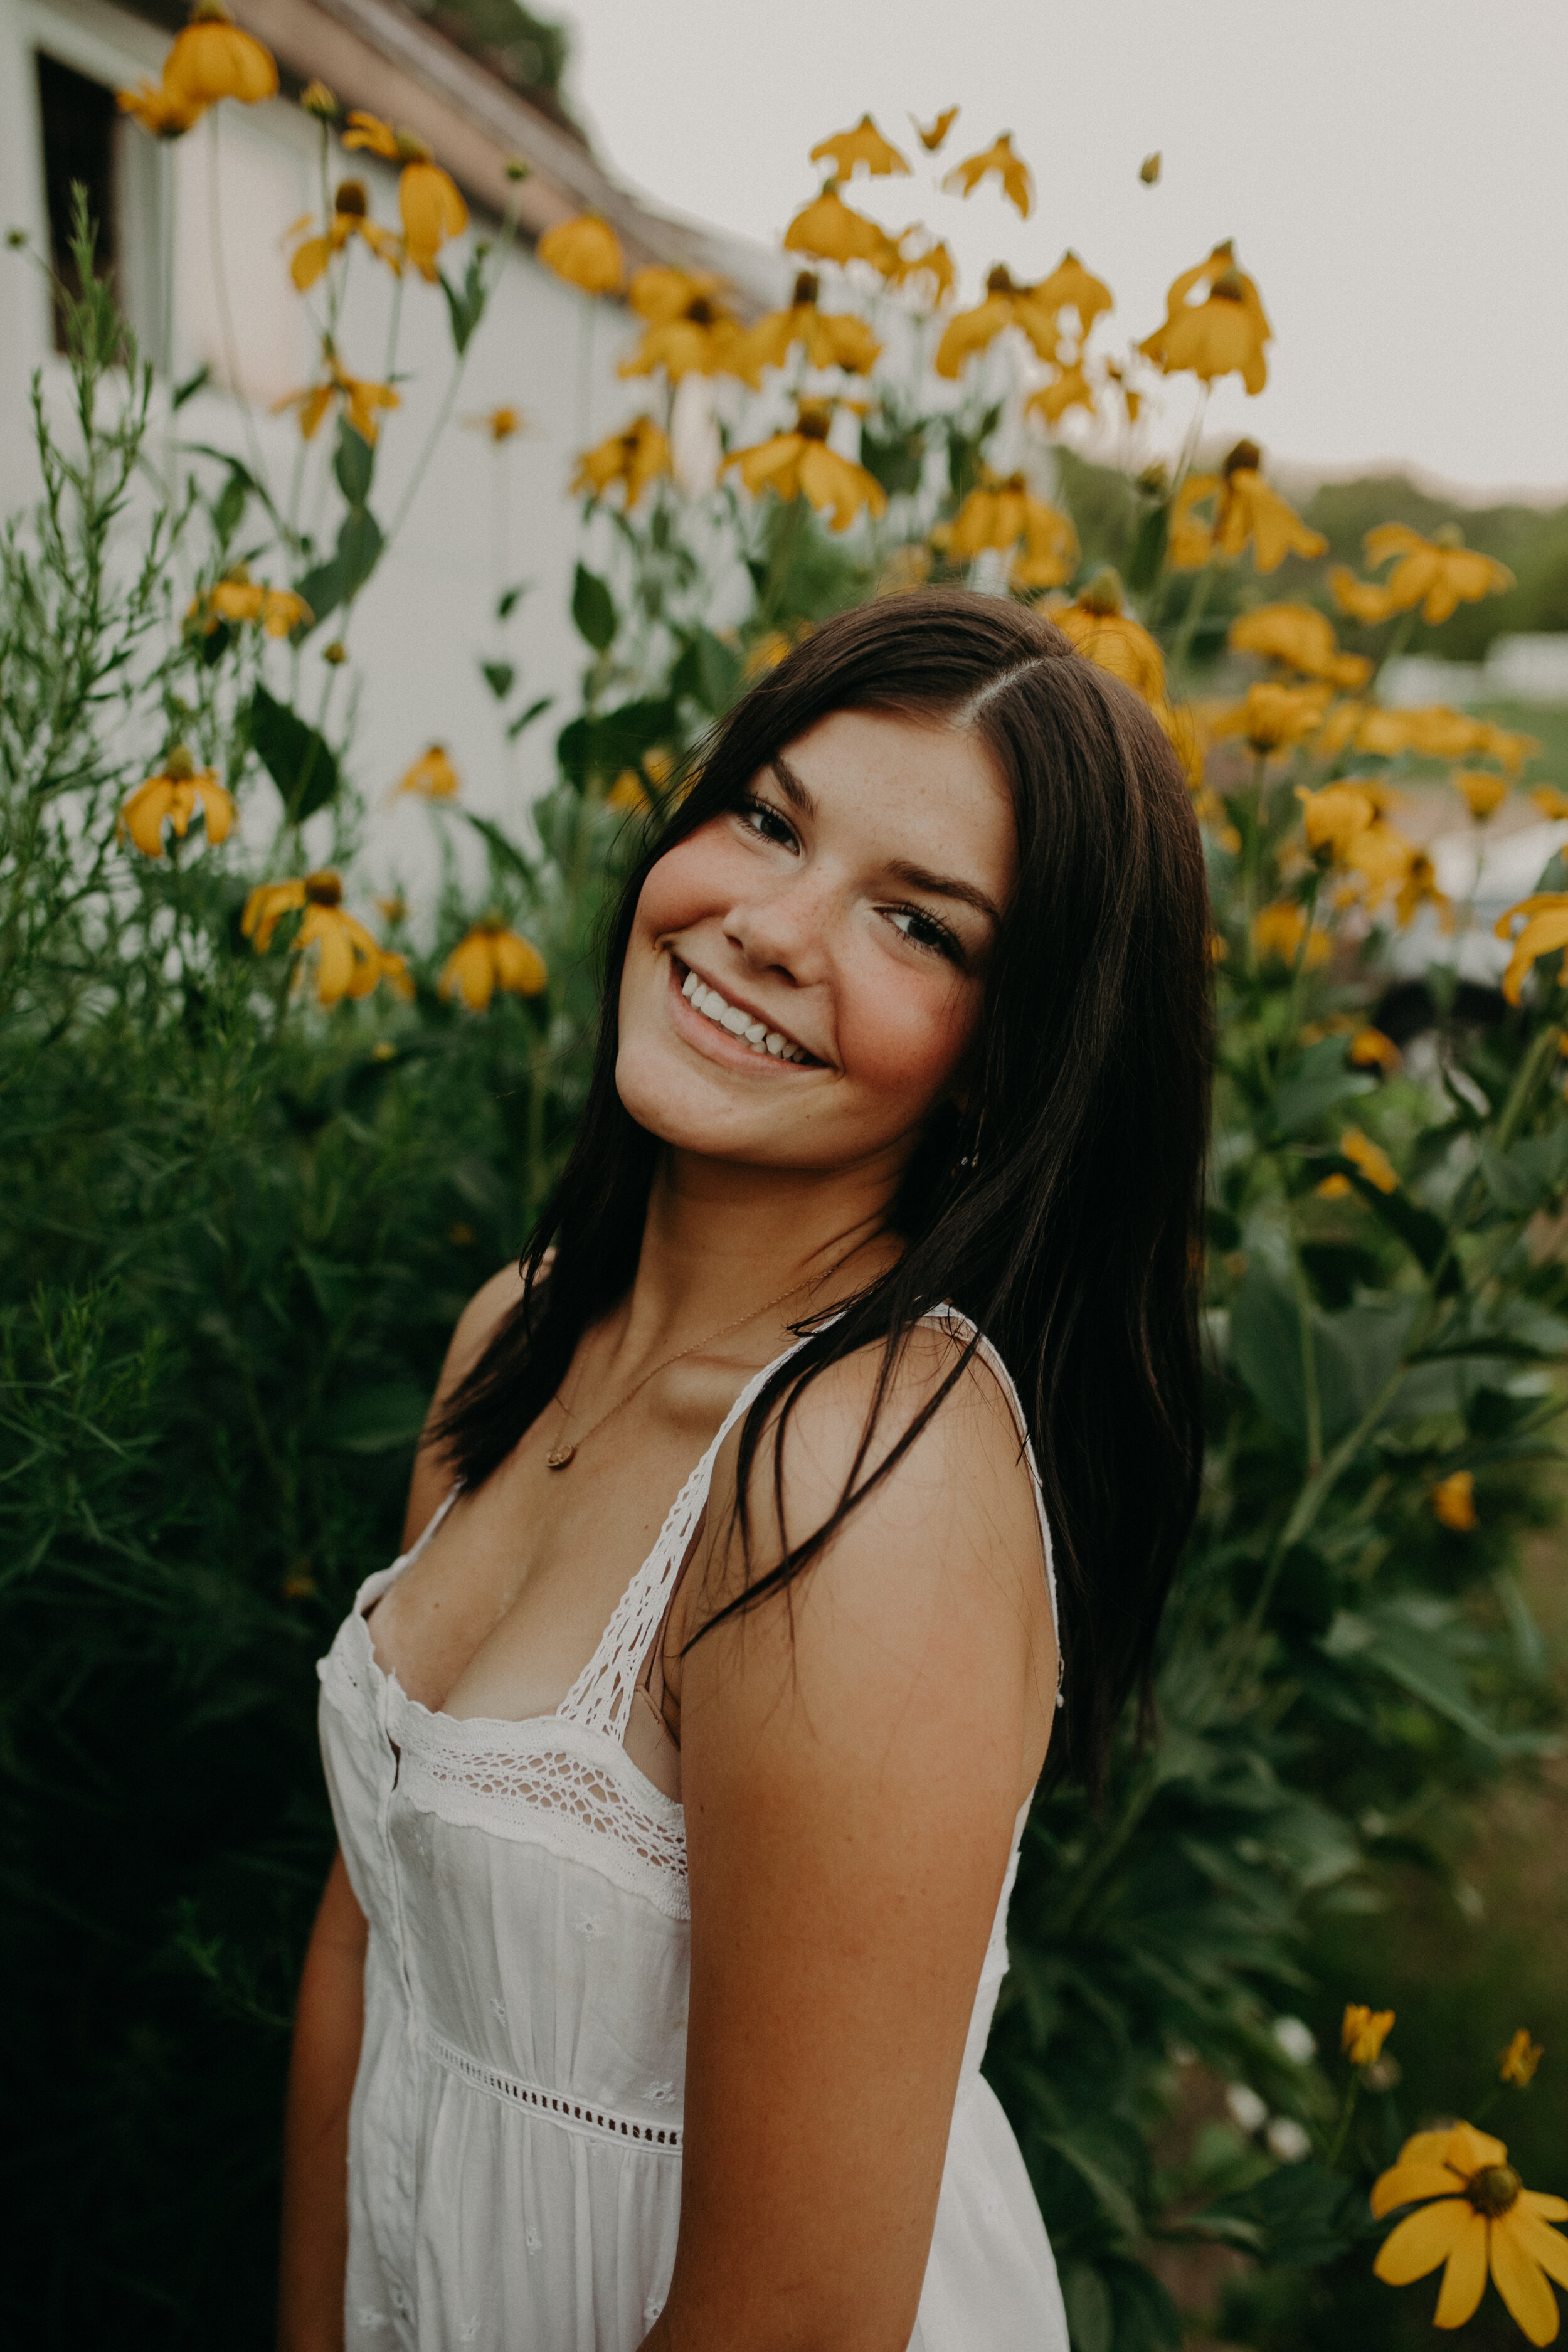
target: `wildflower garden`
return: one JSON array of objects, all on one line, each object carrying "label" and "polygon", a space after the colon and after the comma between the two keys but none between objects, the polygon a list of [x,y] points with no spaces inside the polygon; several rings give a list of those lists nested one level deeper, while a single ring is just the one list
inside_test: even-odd
[{"label": "wildflower garden", "polygon": [[[347,343],[343,289],[362,271],[447,314],[456,383],[516,221],[477,228],[440,161],[316,84],[321,204],[281,259],[320,332],[320,371],[291,403],[300,451],[292,488],[268,481],[237,409],[232,447],[184,444],[176,390],[131,341],[79,217],[80,298],[65,298],[74,413],[35,397],[40,496],[0,543],[0,1486],[6,2011],[11,2021],[14,2256],[4,2290],[18,2343],[268,2344],[281,2078],[295,1974],[331,1847],[314,1740],[315,1662],[358,1581],[395,1550],[413,1442],[453,1318],[480,1278],[520,1250],[565,1149],[587,1075],[596,918],[716,716],[825,614],[934,579],[1028,600],[1148,702],[1183,760],[1210,852],[1220,1034],[1206,1281],[1210,1449],[1201,1509],[1165,1624],[1152,1730],[1129,1723],[1103,1807],[1060,1791],[1039,1803],[1024,1847],[1010,1974],[986,2067],[1017,2129],[1057,2252],[1077,2352],[1220,2341],[1271,2352],[1424,2342],[1434,2322],[1478,2347],[1554,2340],[1568,2270],[1565,2000],[1499,1968],[1465,2016],[1432,2000],[1433,1956],[1396,1932],[1414,1887],[1456,1948],[1497,1932],[1465,1917],[1466,1825],[1552,1769],[1561,1710],[1525,1576],[1562,1511],[1568,874],[1558,858],[1498,926],[1511,950],[1496,988],[1460,975],[1474,907],[1444,896],[1426,843],[1443,808],[1484,828],[1520,794],[1568,816],[1532,739],[1489,718],[1380,700],[1382,670],[1410,637],[1510,585],[1490,557],[1394,521],[1369,533],[1361,568],[1331,567],[1250,440],[1209,455],[1209,385],[1268,379],[1267,302],[1232,243],[1178,261],[1163,317],[1130,341],[1106,283],[1042,231],[1038,279],[961,288],[940,235],[879,225],[865,184],[926,177],[932,204],[1033,204],[1029,167],[1005,135],[972,152],[950,110],[896,149],[868,118],[816,148],[785,244],[798,274],[784,309],[742,318],[721,281],[660,266],[628,273],[614,230],[590,216],[548,232],[537,257],[594,301],[626,301],[626,422],[578,458],[580,703],[544,711],[494,662],[474,679],[506,730],[554,730],[553,788],[502,822],[471,814],[446,751],[413,741],[404,787],[481,861],[432,854],[427,901],[375,900],[362,877],[376,816],[353,740],[356,603],[397,528],[377,467],[401,421],[396,356]],[[282,103],[268,52],[203,0],[162,77],[121,100],[151,136],[213,135],[229,105]],[[712,479],[672,472],[672,400],[689,377],[710,388]],[[1062,437],[1074,408],[1116,422],[1122,463],[1089,467]],[[398,166],[398,216],[377,220],[353,150]]]}]

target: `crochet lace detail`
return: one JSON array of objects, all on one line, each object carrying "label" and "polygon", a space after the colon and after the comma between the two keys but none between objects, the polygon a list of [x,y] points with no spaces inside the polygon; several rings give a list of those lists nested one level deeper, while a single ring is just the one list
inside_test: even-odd
[{"label": "crochet lace detail", "polygon": [[[406,1703],[394,1732],[402,1751],[399,1793],[408,1806],[452,1823],[536,1843],[593,1869],[647,1900],[670,1918],[689,1917],[683,1814],[679,1804],[646,1783],[619,1747],[582,1725],[550,1716],[521,1723],[452,1720]],[[586,1915],[575,1924],[585,1937],[599,1932],[599,1922]]]},{"label": "crochet lace detail", "polygon": [[670,2153],[679,2152],[684,2142],[681,2124],[639,2118],[545,2087],[532,2084],[482,2062],[427,2029],[424,2036],[425,2048],[438,2063],[476,2088],[506,2104],[526,2107],[574,2128],[637,2143]]}]

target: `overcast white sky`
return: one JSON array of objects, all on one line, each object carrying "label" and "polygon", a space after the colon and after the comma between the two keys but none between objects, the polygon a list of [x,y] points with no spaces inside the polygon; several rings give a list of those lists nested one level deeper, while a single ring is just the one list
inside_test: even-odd
[{"label": "overcast white sky", "polygon": [[[1267,391],[1249,401],[1234,376],[1215,396],[1213,430],[1252,433],[1281,464],[1339,470],[1403,461],[1458,487],[1568,495],[1568,0],[569,0],[558,10],[575,31],[572,90],[607,163],[662,205],[773,244],[818,183],[807,149],[867,110],[915,164],[907,113],[963,105],[943,162],[984,147],[1005,128],[1036,175],[1036,211],[1022,223],[991,182],[966,203],[931,195],[926,180],[856,180],[854,201],[896,227],[923,216],[954,247],[970,301],[993,261],[1038,278],[1069,244],[1116,291],[1118,333],[1142,336],[1163,317],[1165,285],[1227,235],[1260,289],[1275,331]],[[1158,147],[1165,159],[1160,185],[1140,185],[1139,161]],[[1171,393],[1171,428],[1185,415],[1186,384]]]}]

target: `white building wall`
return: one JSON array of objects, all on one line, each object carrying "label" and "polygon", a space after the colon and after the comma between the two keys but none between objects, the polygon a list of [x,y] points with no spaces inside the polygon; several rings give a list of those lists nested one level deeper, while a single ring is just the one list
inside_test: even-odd
[{"label": "white building wall", "polygon": [[[461,777],[466,805],[519,823],[529,800],[553,780],[552,743],[586,656],[568,617],[573,569],[582,546],[580,507],[566,492],[574,453],[649,404],[652,385],[616,378],[632,322],[623,307],[589,301],[517,249],[502,267],[489,315],[473,341],[453,416],[441,434],[405,525],[356,605],[347,634],[353,662],[331,682],[336,713],[358,692],[351,773],[378,808],[366,854],[377,874],[431,875],[430,822],[418,804],[381,805],[398,775],[432,740],[446,742]],[[248,110],[228,102],[216,110],[219,219],[237,369],[231,369],[214,272],[211,116],[184,140],[161,146],[127,123],[121,179],[124,296],[153,350],[162,343],[159,255],[167,210],[174,215],[174,381],[207,363],[213,383],[179,412],[178,436],[258,457],[279,503],[287,501],[302,448],[292,418],[269,415],[270,403],[310,379],[316,353],[308,310],[289,279],[283,233],[305,212],[320,213],[316,125],[284,100]],[[154,29],[98,0],[0,0],[0,219],[48,250],[34,56],[39,47],[110,87],[159,73],[168,43]],[[52,345],[47,292],[24,254],[0,256],[0,508],[9,514],[37,496],[26,398],[33,371],[42,370],[52,410],[65,421],[67,373]],[[383,425],[372,509],[389,525],[447,393],[454,362],[442,291],[411,274],[404,289],[397,358],[403,406]],[[356,251],[339,346],[351,373],[383,376],[393,280],[367,252]],[[563,698],[511,749],[477,662],[505,651],[521,671],[508,709],[547,691]],[[320,653],[336,620],[294,654],[280,647],[271,656],[273,688],[313,718],[327,676]],[[325,488],[334,434],[325,425],[305,457],[299,515],[335,526],[342,501]],[[333,153],[332,180],[350,173],[367,183],[377,219],[396,226],[396,170],[362,153]],[[525,411],[528,431],[500,447],[461,421],[505,404]],[[492,617],[497,588],[527,580],[531,588],[504,632]],[[449,273],[461,275],[468,240],[448,251]]]}]

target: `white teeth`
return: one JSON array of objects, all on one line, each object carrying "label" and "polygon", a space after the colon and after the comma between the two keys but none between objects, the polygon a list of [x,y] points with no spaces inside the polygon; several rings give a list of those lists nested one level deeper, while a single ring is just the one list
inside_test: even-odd
[{"label": "white teeth", "polygon": [[681,992],[693,1007],[753,1051],[800,1065],[809,1058],[780,1032],[769,1030],[764,1023],[726,1001],[717,991],[709,987],[689,969],[681,984]]}]

